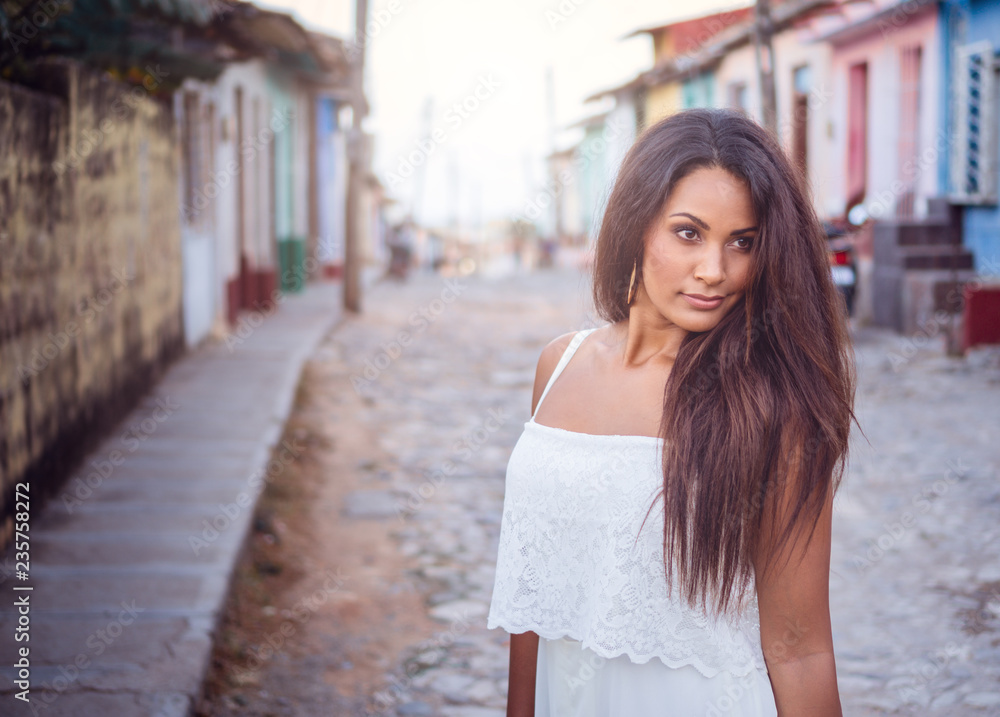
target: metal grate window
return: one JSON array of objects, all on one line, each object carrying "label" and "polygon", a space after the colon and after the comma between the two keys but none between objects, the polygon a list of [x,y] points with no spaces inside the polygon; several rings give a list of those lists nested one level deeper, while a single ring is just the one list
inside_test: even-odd
[{"label": "metal grate window", "polygon": [[956,49],[953,103],[954,107],[955,129],[954,135],[955,143],[951,153],[950,180],[952,202],[964,204],[997,204],[997,65],[991,41],[980,41]]}]

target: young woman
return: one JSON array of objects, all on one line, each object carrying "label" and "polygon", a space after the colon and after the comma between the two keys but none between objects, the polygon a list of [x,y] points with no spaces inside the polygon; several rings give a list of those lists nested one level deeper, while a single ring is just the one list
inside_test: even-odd
[{"label": "young woman", "polygon": [[843,474],[854,402],[855,370],[844,312],[829,272],[825,240],[803,181],[770,134],[735,110],[697,109],[672,115],[646,130],[626,156],[609,200],[596,244],[592,297],[605,326],[562,335],[546,346],[537,364],[532,414],[509,459],[496,579],[488,623],[511,633],[508,716],[563,717],[649,716],[826,717],[841,716],[828,603],[832,500]]}]

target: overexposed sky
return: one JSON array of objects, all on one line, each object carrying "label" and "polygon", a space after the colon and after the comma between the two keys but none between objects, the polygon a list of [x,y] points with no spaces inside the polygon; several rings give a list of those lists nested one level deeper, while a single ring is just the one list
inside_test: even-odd
[{"label": "overexposed sky", "polygon": [[[551,66],[557,150],[570,145],[576,136],[564,127],[607,106],[583,101],[591,93],[624,83],[652,64],[652,45],[648,34],[623,40],[633,30],[750,4],[739,0],[687,0],[683,2],[631,0],[370,0],[366,63],[366,91],[372,109],[364,127],[375,136],[374,171],[404,209],[412,209],[419,221],[427,225],[446,224],[455,216],[465,227],[521,213],[529,195],[545,182],[544,156],[551,150],[546,73]],[[353,0],[268,0],[258,5],[289,12],[308,28],[344,37],[353,35]],[[408,160],[427,157],[421,166],[408,169]],[[422,150],[419,141],[431,137]]]}]

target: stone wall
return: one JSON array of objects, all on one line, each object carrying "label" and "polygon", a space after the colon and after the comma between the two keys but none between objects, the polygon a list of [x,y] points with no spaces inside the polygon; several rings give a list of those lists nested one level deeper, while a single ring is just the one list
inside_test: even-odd
[{"label": "stone wall", "polygon": [[46,68],[43,90],[31,90],[0,81],[0,483],[0,548],[12,537],[14,484],[29,481],[32,514],[56,491],[81,458],[151,387],[166,365],[183,350],[181,253],[179,215],[177,142],[169,99],[156,96],[164,74],[153,66],[137,74],[138,85],[121,83],[64,60]]}]

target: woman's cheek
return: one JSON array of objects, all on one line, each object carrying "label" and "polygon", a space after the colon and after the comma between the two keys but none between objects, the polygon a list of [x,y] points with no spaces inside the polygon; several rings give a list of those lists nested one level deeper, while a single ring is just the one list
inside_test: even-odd
[{"label": "woman's cheek", "polygon": [[669,265],[668,259],[661,242],[654,242],[648,248],[646,256],[647,257],[645,269],[652,274],[659,274],[663,272],[665,267]]}]

